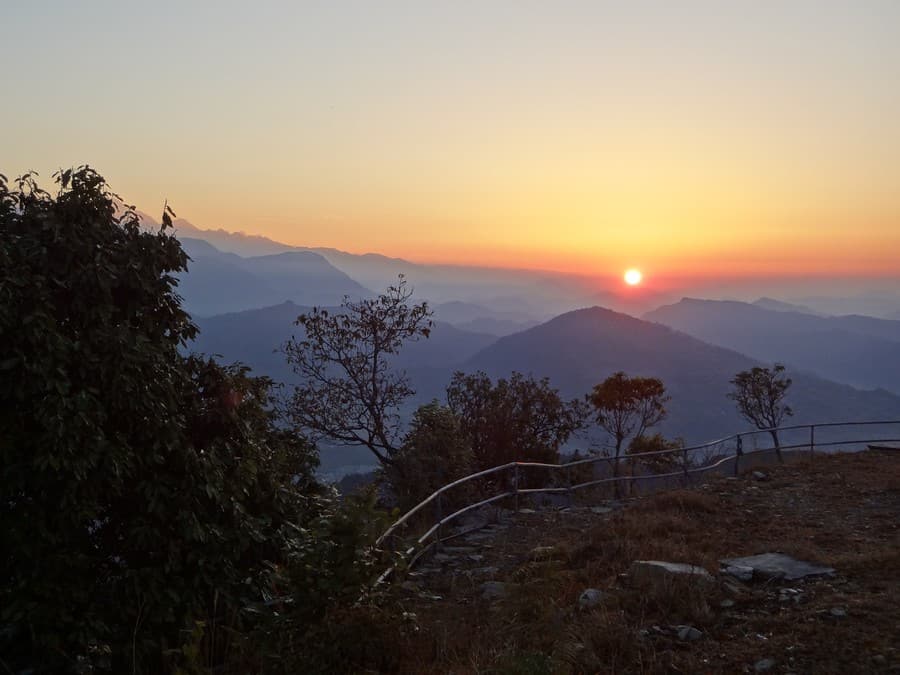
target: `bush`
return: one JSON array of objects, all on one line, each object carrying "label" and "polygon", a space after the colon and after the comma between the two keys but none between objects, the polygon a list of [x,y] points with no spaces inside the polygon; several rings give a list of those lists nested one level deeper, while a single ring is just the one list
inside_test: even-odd
[{"label": "bush", "polygon": [[6,668],[48,670],[110,669],[116,672],[146,672],[163,669],[199,619],[238,616],[240,607],[266,590],[271,565],[286,561],[299,546],[329,546],[317,537],[338,535],[304,525],[319,522],[328,505],[312,475],[316,453],[302,438],[285,430],[272,413],[272,382],[249,376],[247,369],[181,353],[197,332],[176,295],[176,276],[189,262],[178,241],[166,231],[172,220],[167,210],[160,232],[142,232],[133,209],[121,207],[97,172],[84,167],[57,174],[58,193],[53,197],[26,174],[12,190],[0,176],[0,533],[5,553],[0,558],[0,642]]},{"label": "bush", "polygon": [[[401,448],[393,456],[391,462],[383,468],[382,475],[389,487],[401,511],[407,511],[441,487],[473,472],[473,453],[462,432],[459,418],[449,409],[439,405],[436,400],[417,409]],[[445,504],[456,503],[470,495],[472,487],[461,486],[445,497]]]}]

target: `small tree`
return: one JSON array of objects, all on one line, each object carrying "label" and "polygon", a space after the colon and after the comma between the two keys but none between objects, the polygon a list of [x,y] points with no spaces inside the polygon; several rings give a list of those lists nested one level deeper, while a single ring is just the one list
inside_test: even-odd
[{"label": "small tree", "polygon": [[[441,487],[472,472],[472,451],[463,434],[459,419],[449,408],[441,406],[436,400],[417,409],[401,447],[393,457],[391,464],[383,468],[382,473],[396,499],[401,510],[406,511]],[[462,495],[457,493],[449,497],[459,499]]]},{"label": "small tree", "polygon": [[733,386],[733,390],[727,394],[728,398],[734,400],[741,415],[761,430],[768,430],[772,437],[779,462],[783,461],[777,429],[785,418],[793,415],[793,411],[785,402],[786,394],[792,383],[791,379],[786,376],[784,365],[776,363],[771,369],[766,367],[755,367],[748,371],[739,372],[730,382]]},{"label": "small tree", "polygon": [[343,445],[368,447],[382,465],[387,465],[398,448],[401,431],[399,408],[414,393],[405,374],[391,368],[391,360],[406,342],[429,337],[432,325],[431,313],[426,304],[408,305],[413,292],[401,274],[398,283],[376,298],[353,301],[345,297],[340,311],[334,312],[318,307],[298,317],[296,324],[306,331],[303,339],[293,338],[283,346],[287,359],[302,381],[294,390],[291,413],[297,425],[315,439],[324,439]]},{"label": "small tree", "polygon": [[480,371],[474,374],[455,373],[447,390],[448,407],[460,418],[463,431],[472,449],[477,469],[485,469],[511,461],[524,460],[543,462],[558,462],[560,448],[574,433],[585,426],[586,408],[580,400],[565,402],[557,390],[550,387],[548,378],[537,380],[514,371],[509,379],[500,379],[494,384],[486,373]]},{"label": "small tree", "polygon": [[615,461],[613,467],[614,476],[618,476],[619,469],[618,465],[624,441],[631,436],[640,437],[646,430],[662,421],[667,415],[665,405],[670,398],[666,394],[662,381],[656,378],[630,377],[621,371],[614,374],[601,383],[595,386],[588,399],[595,409],[597,424],[611,435],[614,441]]}]

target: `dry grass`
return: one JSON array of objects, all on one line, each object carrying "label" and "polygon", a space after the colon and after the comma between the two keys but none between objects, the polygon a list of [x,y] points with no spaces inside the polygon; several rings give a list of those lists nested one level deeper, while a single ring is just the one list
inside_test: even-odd
[{"label": "dry grass", "polygon": [[[770,469],[770,479],[761,483],[746,475],[738,479],[718,479],[697,489],[678,490],[629,501],[624,509],[602,516],[585,509],[568,512],[541,512],[517,517],[514,525],[479,548],[480,562],[450,562],[426,578],[422,591],[438,601],[395,586],[390,606],[415,615],[416,631],[407,631],[390,647],[396,658],[384,671],[467,673],[719,673],[752,672],[755,662],[768,657],[776,662],[773,672],[868,673],[900,668],[900,454],[865,453],[858,455],[826,456]],[[837,568],[837,578],[788,584],[799,593],[779,594],[780,584],[740,584],[718,578],[712,585],[671,584],[649,591],[632,588],[623,574],[637,558],[697,564],[716,574],[721,558],[777,551]],[[482,600],[478,585],[491,578],[508,583],[508,596],[500,601]],[[603,590],[604,602],[594,610],[578,611],[577,598],[587,586]],[[698,641],[680,641],[671,626],[692,625],[704,633]],[[472,567],[498,567],[494,576],[475,576]],[[844,609],[846,617],[833,617],[832,608]],[[535,546],[553,546],[533,553]]]}]

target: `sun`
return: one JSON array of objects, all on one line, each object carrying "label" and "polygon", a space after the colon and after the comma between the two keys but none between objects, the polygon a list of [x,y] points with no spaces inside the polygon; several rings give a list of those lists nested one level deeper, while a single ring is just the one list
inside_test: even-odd
[{"label": "sun", "polygon": [[643,276],[639,269],[630,269],[625,272],[624,277],[625,282],[629,285],[635,286],[641,283]]}]

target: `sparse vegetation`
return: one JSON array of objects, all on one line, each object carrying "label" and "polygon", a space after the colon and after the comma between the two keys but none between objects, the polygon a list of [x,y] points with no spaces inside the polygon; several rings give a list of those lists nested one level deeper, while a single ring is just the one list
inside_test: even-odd
[{"label": "sparse vegetation", "polygon": [[781,426],[784,419],[793,415],[793,409],[785,403],[787,392],[793,381],[785,375],[785,367],[781,364],[775,364],[773,368],[757,367],[739,373],[730,381],[734,388],[727,396],[735,402],[742,417],[762,430],[769,429],[778,458],[783,461],[778,434],[776,428]]},{"label": "sparse vegetation", "polygon": [[295,389],[290,411],[295,423],[315,440],[323,438],[340,445],[363,446],[369,449],[382,465],[389,464],[400,445],[403,427],[398,409],[414,392],[405,373],[392,369],[391,360],[406,342],[428,337],[432,326],[431,313],[426,303],[410,305],[412,290],[401,275],[398,283],[377,297],[355,301],[345,298],[338,313],[319,307],[298,317],[296,323],[305,333],[302,338],[292,338],[283,346],[287,360],[301,380]]}]

